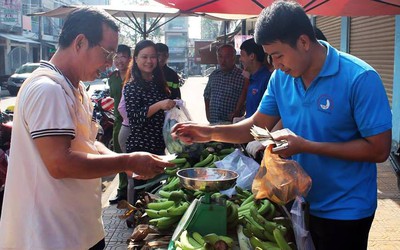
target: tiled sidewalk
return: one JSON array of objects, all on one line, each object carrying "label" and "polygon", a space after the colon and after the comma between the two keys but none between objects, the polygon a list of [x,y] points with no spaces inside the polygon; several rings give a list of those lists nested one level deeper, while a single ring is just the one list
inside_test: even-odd
[{"label": "tiled sidewalk", "polygon": [[122,214],[122,210],[117,209],[115,205],[103,208],[103,220],[106,234],[105,238],[106,242],[106,249],[109,250],[115,249],[122,250],[127,250],[127,241],[130,237],[133,231],[133,229],[127,227],[125,221],[118,218],[118,214]]},{"label": "tiled sidewalk", "polygon": [[375,250],[400,250],[400,192],[397,187],[397,179],[389,161],[386,162],[378,166],[378,207],[369,237],[369,245],[368,249]]},{"label": "tiled sidewalk", "polygon": [[[389,161],[378,165],[378,207],[370,234],[368,250],[400,250],[400,192],[397,187],[397,180]],[[113,196],[118,184],[118,180],[116,177],[103,195],[103,218],[106,234],[106,250],[116,249],[127,250],[127,241],[134,230],[127,227],[125,221],[118,218],[118,215],[122,214],[123,210],[118,210],[115,205],[112,206],[108,205],[108,198]]]}]

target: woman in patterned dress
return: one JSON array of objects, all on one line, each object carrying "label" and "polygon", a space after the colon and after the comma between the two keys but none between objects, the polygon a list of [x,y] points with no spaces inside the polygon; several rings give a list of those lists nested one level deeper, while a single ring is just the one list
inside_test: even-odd
[{"label": "woman in patterned dress", "polygon": [[[126,144],[126,149],[128,153],[132,152],[143,151],[149,152],[160,155],[165,154],[165,144],[163,138],[162,130],[165,116],[164,113],[175,106],[175,102],[169,98],[170,92],[161,69],[158,63],[158,58],[156,46],[151,40],[143,40],[136,44],[134,52],[134,61],[132,69],[132,76],[133,80],[125,85],[124,90],[124,94],[126,105],[126,109],[129,120],[129,125],[131,130],[131,134],[128,138]],[[142,180],[134,179],[134,186],[143,185],[146,181]],[[134,204],[137,199],[137,192],[134,193]]]}]

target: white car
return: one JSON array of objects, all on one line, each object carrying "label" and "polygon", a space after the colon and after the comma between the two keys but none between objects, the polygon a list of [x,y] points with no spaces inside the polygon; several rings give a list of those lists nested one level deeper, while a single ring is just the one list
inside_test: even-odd
[{"label": "white car", "polygon": [[14,74],[9,77],[7,83],[7,88],[11,96],[16,96],[22,84],[29,76],[32,72],[40,66],[40,63],[27,63],[25,64],[24,64],[16,70]]}]

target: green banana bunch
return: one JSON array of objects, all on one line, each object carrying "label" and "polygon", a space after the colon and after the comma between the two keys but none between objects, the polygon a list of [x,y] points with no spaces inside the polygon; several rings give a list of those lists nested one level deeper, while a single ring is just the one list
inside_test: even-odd
[{"label": "green banana bunch", "polygon": [[195,232],[191,236],[187,230],[186,230],[181,233],[179,240],[175,241],[175,246],[177,250],[179,249],[186,250],[205,250],[205,242],[202,238],[201,235]]},{"label": "green banana bunch", "polygon": [[272,233],[275,228],[277,228],[278,224],[274,222],[270,221],[269,221],[262,216],[258,211],[256,207],[252,206],[254,207],[250,207],[250,213],[253,220],[260,225],[266,230],[271,233]]},{"label": "green banana bunch", "polygon": [[201,161],[200,161],[193,165],[194,168],[203,167],[212,163],[214,159],[214,155],[213,154],[209,154],[206,158]]},{"label": "green banana bunch", "polygon": [[270,206],[267,201],[266,203],[261,202],[260,207],[259,207],[248,200],[246,205],[249,213],[243,214],[243,220],[240,221],[246,226],[242,230],[244,235],[249,238],[251,244],[254,249],[258,248],[262,249],[282,249],[287,250],[291,249],[291,243],[286,242],[285,235],[288,229],[284,225],[279,223],[279,222],[283,221],[287,224],[289,219],[284,217],[279,217],[274,221],[267,220],[259,211],[264,212],[265,208],[261,209],[261,207],[266,206]]},{"label": "green banana bunch", "polygon": [[149,223],[155,226],[161,230],[167,229],[174,225],[175,223],[179,221],[190,205],[189,202],[182,202],[178,203],[178,204],[174,201],[167,200],[162,202],[154,202],[147,204],[148,208],[144,210],[150,218]]},{"label": "green banana bunch", "polygon": [[242,188],[236,185],[235,188],[236,193],[236,197],[239,198],[240,202],[241,203],[250,196],[253,194],[250,191],[242,189]]},{"label": "green banana bunch", "polygon": [[255,249],[268,250],[280,250],[280,247],[275,243],[263,241],[256,237],[257,236],[253,236],[250,238],[250,242],[251,246]]},{"label": "green banana bunch", "polygon": [[246,224],[245,225],[246,229],[248,230],[251,235],[253,235],[262,240],[270,240],[274,241],[274,236],[273,238],[272,234],[267,234],[265,233],[266,231],[263,226],[256,222],[251,216],[246,214],[245,217]]},{"label": "green banana bunch", "polygon": [[176,158],[170,161],[170,163],[173,163],[177,165],[175,166],[176,167],[166,168],[164,172],[169,175],[172,176],[176,176],[177,171],[181,169],[188,168],[190,167],[190,163],[188,162],[187,158],[182,157],[180,158]]},{"label": "green banana bunch", "polygon": [[275,228],[273,232],[274,237],[280,249],[285,250],[291,250],[291,248],[285,239],[280,229],[279,228]]},{"label": "green banana bunch", "polygon": [[234,152],[235,148],[231,147],[229,148],[224,148],[220,150],[219,151],[217,154],[220,160],[222,160],[227,156],[233,152]]},{"label": "green banana bunch", "polygon": [[232,229],[236,227],[238,223],[239,219],[238,212],[238,208],[239,206],[231,201],[227,200],[226,202],[227,210],[227,227],[230,229]]},{"label": "green banana bunch", "polygon": [[168,201],[163,201],[159,202],[155,201],[147,204],[147,207],[150,209],[156,210],[158,211],[163,209],[167,209],[175,204],[175,202],[174,201],[166,200]]},{"label": "green banana bunch", "polygon": [[239,219],[242,219],[247,213],[247,215],[250,214],[250,208],[251,206],[255,206],[256,204],[254,199],[254,195],[253,194],[249,196],[241,203],[241,204],[238,209],[238,213]]},{"label": "green banana bunch", "polygon": [[267,199],[263,199],[262,201],[261,199],[261,204],[259,208],[258,209],[258,213],[264,216],[264,214],[266,218],[271,219],[274,217],[275,217],[275,213],[276,209],[274,204]]},{"label": "green banana bunch", "polygon": [[184,191],[182,189],[178,190],[170,191],[166,191],[161,189],[158,193],[161,196],[159,197],[165,198],[169,200],[176,201],[174,202],[178,203],[184,199],[185,195]]},{"label": "green banana bunch", "polygon": [[149,224],[156,226],[158,229],[163,230],[169,229],[182,218],[178,216],[174,216],[176,217],[166,217],[154,218],[149,220]]},{"label": "green banana bunch", "polygon": [[183,157],[181,158],[175,158],[175,159],[168,161],[171,163],[173,163],[177,165],[184,165],[187,161],[187,159]]},{"label": "green banana bunch", "polygon": [[180,188],[180,181],[178,177],[176,176],[174,176],[174,177],[170,179],[168,183],[164,184],[161,189],[162,190],[167,191],[171,191],[176,190]]},{"label": "green banana bunch", "polygon": [[216,248],[215,245],[222,244],[226,244],[228,248],[228,249],[232,249],[233,243],[234,242],[232,238],[228,237],[229,236],[218,235],[214,233],[211,233],[204,236],[203,235],[203,240],[207,243],[215,248]]}]

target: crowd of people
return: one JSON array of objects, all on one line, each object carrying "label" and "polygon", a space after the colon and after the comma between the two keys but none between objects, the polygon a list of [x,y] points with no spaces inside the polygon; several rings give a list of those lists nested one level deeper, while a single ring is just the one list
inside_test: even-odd
[{"label": "crowd of people", "polygon": [[[118,43],[118,27],[107,12],[88,8],[80,8],[72,12],[66,19],[59,38],[59,47],[50,61],[42,61],[40,68],[29,77],[20,89],[15,108],[9,165],[0,228],[0,249],[105,249],[104,231],[101,216],[101,177],[116,174],[120,175],[117,196],[109,200],[111,205],[126,199],[133,205],[138,199],[138,190],[134,189],[173,165],[163,159],[165,147],[162,130],[166,112],[176,106],[176,100],[181,98],[178,74],[168,66],[169,49],[167,45],[146,40],[139,41],[134,48]],[[281,157],[296,160],[312,178],[312,187],[306,199],[310,207],[309,228],[316,249],[367,249],[368,235],[377,205],[376,163],[387,160],[391,143],[391,111],[382,82],[377,72],[362,60],[333,48],[315,29],[301,6],[294,2],[276,1],[262,11],[257,20],[254,37],[241,43],[239,58],[233,45],[223,44],[217,51],[218,68],[210,75],[203,94],[207,119],[210,124],[182,123],[175,125],[171,134],[187,144],[214,141],[239,144],[252,142],[253,138],[249,132],[253,125],[269,129],[284,128],[286,132],[273,139],[288,141],[288,147],[277,152]],[[81,81],[93,81],[103,70],[115,66],[108,80],[111,96],[114,100],[113,152],[96,140],[97,125],[92,119],[92,105]],[[126,223],[130,228],[134,223],[131,217]],[[238,58],[243,67],[237,67]],[[17,155],[23,150],[24,156]]]}]

